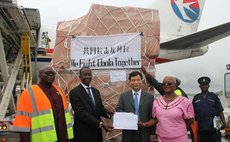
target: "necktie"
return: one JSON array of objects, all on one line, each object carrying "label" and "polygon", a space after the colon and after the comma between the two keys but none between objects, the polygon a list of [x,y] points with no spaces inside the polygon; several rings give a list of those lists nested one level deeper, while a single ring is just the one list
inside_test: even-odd
[{"label": "necktie", "polygon": [[134,95],[134,100],[135,110],[135,114],[138,115],[139,108],[138,107],[138,93],[135,92]]},{"label": "necktie", "polygon": [[94,98],[93,97],[90,90],[90,87],[87,87],[87,92],[93,105],[95,106]]}]

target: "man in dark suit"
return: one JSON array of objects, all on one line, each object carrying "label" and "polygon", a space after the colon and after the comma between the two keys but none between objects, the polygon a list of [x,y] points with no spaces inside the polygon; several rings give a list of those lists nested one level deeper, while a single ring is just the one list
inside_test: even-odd
[{"label": "man in dark suit", "polygon": [[137,71],[134,71],[129,74],[129,83],[132,90],[129,91],[124,93],[120,95],[119,101],[116,108],[116,111],[121,112],[130,112],[135,114],[138,115],[139,122],[138,125],[139,125],[138,130],[123,130],[122,133],[122,142],[150,142],[150,136],[153,142],[153,137],[155,129],[154,127],[145,127],[145,122],[149,121],[152,117],[152,106],[154,98],[155,97],[141,90],[143,83],[143,78],[141,73]]},{"label": "man in dark suit", "polygon": [[84,67],[80,69],[80,73],[79,76],[81,80],[81,84],[72,90],[71,89],[70,96],[70,100],[74,113],[74,142],[101,142],[103,141],[102,134],[102,128],[103,128],[107,131],[112,131],[113,127],[101,121],[101,116],[105,117],[106,118],[111,118],[110,113],[106,110],[102,104],[102,101],[100,96],[100,92],[95,88],[90,86],[90,83],[92,79],[92,70],[88,67]]}]

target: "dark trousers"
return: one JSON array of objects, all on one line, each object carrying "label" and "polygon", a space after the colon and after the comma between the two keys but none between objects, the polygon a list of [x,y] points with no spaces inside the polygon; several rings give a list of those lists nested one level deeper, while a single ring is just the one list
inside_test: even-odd
[{"label": "dark trousers", "polygon": [[132,133],[131,136],[132,134],[131,138],[131,142],[142,142],[141,131],[142,130],[138,130],[136,131],[132,131]]},{"label": "dark trousers", "polygon": [[221,135],[219,131],[211,130],[209,131],[200,131],[199,134],[199,142],[221,142]]}]

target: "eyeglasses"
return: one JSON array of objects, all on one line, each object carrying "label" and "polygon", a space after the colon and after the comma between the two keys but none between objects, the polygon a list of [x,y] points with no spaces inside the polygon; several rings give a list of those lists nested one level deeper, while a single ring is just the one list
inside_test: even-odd
[{"label": "eyeglasses", "polygon": [[55,76],[56,73],[52,71],[48,71],[44,73],[47,75],[50,76]]},{"label": "eyeglasses", "polygon": [[162,86],[173,86],[173,83],[169,82],[170,83],[162,83]]}]

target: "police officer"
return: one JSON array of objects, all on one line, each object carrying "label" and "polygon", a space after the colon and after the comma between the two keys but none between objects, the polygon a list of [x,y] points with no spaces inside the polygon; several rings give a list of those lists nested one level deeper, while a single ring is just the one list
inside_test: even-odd
[{"label": "police officer", "polygon": [[221,104],[220,100],[215,93],[211,92],[208,91],[209,87],[209,84],[211,81],[209,77],[200,77],[198,80],[199,86],[202,92],[194,96],[193,100],[193,104],[195,113],[195,118],[198,123],[199,141],[200,142],[221,142],[221,137],[220,133],[218,129],[214,128],[213,120],[215,116],[219,116],[222,122],[222,124],[221,128],[225,128],[226,124],[225,119],[223,113],[223,108]]}]

